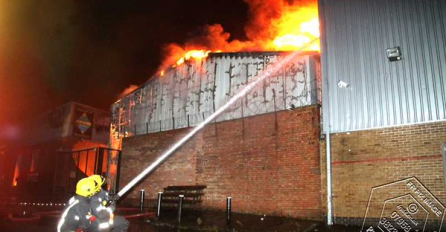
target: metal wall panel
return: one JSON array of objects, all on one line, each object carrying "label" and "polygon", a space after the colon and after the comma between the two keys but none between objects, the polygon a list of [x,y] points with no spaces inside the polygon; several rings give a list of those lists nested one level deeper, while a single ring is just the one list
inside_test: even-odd
[{"label": "metal wall panel", "polygon": [[[436,121],[446,120],[446,0],[319,0],[322,36],[322,62],[324,131],[341,132]],[[399,46],[402,50],[402,60],[393,62],[389,61],[386,55],[386,49]],[[350,84],[346,89],[337,85],[341,81]]]},{"label": "metal wall panel", "polygon": [[248,84],[263,74],[272,70],[276,67],[281,67],[278,71],[273,72],[266,79],[219,116],[215,121],[223,121],[283,110],[291,106],[298,107],[320,103],[318,89],[321,73],[316,71],[320,65],[318,53],[305,53],[289,62],[283,63],[282,60],[290,53],[272,52],[259,52],[257,53],[212,53],[209,57],[198,62],[194,61],[188,62],[180,66],[166,70],[164,76],[155,77],[139,88],[118,101],[112,107],[112,125],[115,135],[128,136],[188,127],[197,125],[227,102]]}]

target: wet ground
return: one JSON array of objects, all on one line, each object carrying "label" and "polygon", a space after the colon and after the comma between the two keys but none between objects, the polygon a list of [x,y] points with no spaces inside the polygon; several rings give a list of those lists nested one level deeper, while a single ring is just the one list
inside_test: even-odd
[{"label": "wet ground", "polygon": [[[132,209],[126,208],[118,211],[116,215],[127,217],[131,224],[128,232],[194,232],[198,231],[223,232],[332,232],[357,232],[361,229],[357,227],[337,226],[327,227],[322,222],[270,216],[266,215],[258,216],[260,215],[241,214],[233,213],[230,226],[227,223],[225,212],[217,212],[209,211],[203,212],[187,210],[183,212],[183,216],[179,224],[176,211],[166,211],[162,212],[162,217],[158,220],[155,216],[154,212],[144,212],[143,216],[138,209]],[[0,232],[55,232],[57,223],[62,207],[63,206],[36,206],[26,207],[14,205],[6,205],[0,205]],[[27,221],[14,220],[24,212],[36,220],[25,220]],[[13,212],[15,216],[13,220],[7,217]]]}]

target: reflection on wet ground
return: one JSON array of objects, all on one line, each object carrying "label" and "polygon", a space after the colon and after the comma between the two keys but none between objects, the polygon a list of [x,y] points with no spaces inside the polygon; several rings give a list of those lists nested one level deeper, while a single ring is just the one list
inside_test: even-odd
[{"label": "reflection on wet ground", "polygon": [[[128,232],[193,232],[197,231],[252,232],[327,232],[331,231],[340,232],[357,232],[361,229],[358,227],[336,226],[329,227],[325,226],[323,222],[318,221],[302,220],[264,215],[257,215],[233,213],[231,224],[227,224],[225,212],[209,211],[204,212],[187,210],[183,212],[183,216],[180,223],[178,223],[177,215],[175,211],[162,211],[162,217],[158,220],[152,212],[148,212],[144,215],[141,215],[138,209],[127,209],[118,210],[117,214],[128,218],[131,224]],[[45,206],[35,207],[27,207],[12,205],[0,205],[0,231],[11,232],[55,232],[57,223],[62,207],[51,207]],[[14,213],[14,218],[21,217],[25,211],[25,217],[34,217],[38,214],[39,220],[12,220],[7,217]]]}]

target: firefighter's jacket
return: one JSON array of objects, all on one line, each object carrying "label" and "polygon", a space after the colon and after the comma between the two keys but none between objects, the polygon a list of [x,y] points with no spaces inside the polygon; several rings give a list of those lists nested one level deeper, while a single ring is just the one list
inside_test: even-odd
[{"label": "firefighter's jacket", "polygon": [[99,229],[103,229],[108,228],[112,226],[114,221],[114,214],[113,212],[114,210],[110,205],[109,193],[101,189],[100,191],[91,197],[90,206],[92,210],[92,214],[96,217],[99,222]]},{"label": "firefighter's jacket", "polygon": [[79,229],[86,230],[90,227],[92,222],[94,219],[90,205],[90,200],[91,199],[76,195],[69,200],[69,204],[64,211],[59,221],[57,228],[57,232],[70,232],[75,231]]}]

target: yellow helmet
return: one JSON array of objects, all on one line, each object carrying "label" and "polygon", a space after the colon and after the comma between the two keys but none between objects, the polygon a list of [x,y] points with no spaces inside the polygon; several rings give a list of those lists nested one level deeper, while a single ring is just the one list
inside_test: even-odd
[{"label": "yellow helmet", "polygon": [[95,186],[95,192],[99,192],[101,189],[101,188],[105,181],[105,178],[100,175],[93,175],[87,178],[91,179],[94,182]]},{"label": "yellow helmet", "polygon": [[93,180],[86,178],[82,178],[84,179],[79,180],[76,186],[76,194],[85,197],[89,197],[95,194],[95,184]]}]

